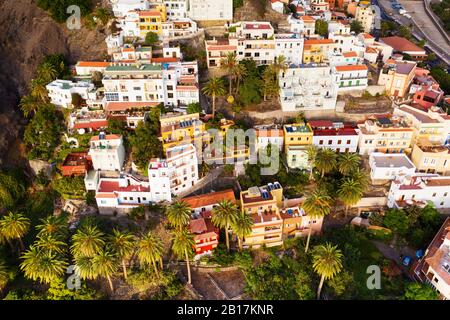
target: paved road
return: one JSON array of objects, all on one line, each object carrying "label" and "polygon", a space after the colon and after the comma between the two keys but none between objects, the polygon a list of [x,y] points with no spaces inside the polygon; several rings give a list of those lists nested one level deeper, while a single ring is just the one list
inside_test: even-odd
[{"label": "paved road", "polygon": [[426,45],[448,64],[450,64],[450,44],[444,37],[433,23],[430,17],[426,13],[422,1],[400,0],[399,1],[412,18],[412,19],[407,18],[399,14],[397,10],[392,9],[390,0],[373,0],[373,4],[378,4],[384,13],[384,18],[388,17],[393,20],[402,25],[409,25],[413,24],[412,32],[415,37],[420,39],[424,38],[427,42]]}]

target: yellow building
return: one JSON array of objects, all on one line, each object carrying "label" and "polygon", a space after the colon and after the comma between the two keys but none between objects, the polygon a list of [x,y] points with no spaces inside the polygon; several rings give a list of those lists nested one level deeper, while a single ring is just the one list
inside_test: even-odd
[{"label": "yellow building", "polygon": [[262,244],[269,247],[283,244],[283,220],[279,212],[279,208],[283,206],[283,190],[281,185],[277,182],[261,187],[253,187],[240,193],[241,210],[252,217],[254,225],[252,227],[252,233],[244,238],[243,244],[245,248],[259,248]]},{"label": "yellow building", "polygon": [[450,175],[450,147],[432,143],[424,139],[419,141],[413,148],[411,155],[411,159],[415,166],[418,172],[425,173],[434,173],[442,175]]},{"label": "yellow building", "polygon": [[284,126],[284,138],[285,150],[287,161],[289,168],[307,169],[309,165],[306,152],[306,146],[311,145],[313,141],[313,131],[309,124],[289,124]]},{"label": "yellow building", "polygon": [[399,62],[392,60],[388,60],[383,67],[381,71],[379,76],[378,85],[381,85],[385,87],[386,93],[389,96],[404,98],[409,90],[409,88],[415,76],[416,62],[404,61]]},{"label": "yellow building", "polygon": [[193,143],[197,146],[200,144],[209,143],[209,138],[206,131],[205,124],[200,120],[199,113],[192,114],[171,113],[161,116],[160,120],[161,130],[161,138],[164,151],[165,151],[169,148],[182,144]]},{"label": "yellow building", "polygon": [[153,32],[161,36],[163,30],[162,27],[162,22],[166,22],[167,18],[166,7],[162,4],[157,4],[152,9],[139,12],[139,28],[141,33],[141,37],[145,37],[148,32]]},{"label": "yellow building", "polygon": [[450,120],[447,114],[443,113],[441,109],[437,107],[432,107],[426,111],[406,105],[402,105],[394,109],[394,115],[404,117],[406,121],[414,130],[414,137],[413,144],[421,140],[427,140],[434,144],[441,145],[446,144],[447,136],[450,131]]},{"label": "yellow building", "polygon": [[334,51],[336,47],[336,43],[331,39],[308,39],[304,41],[303,63],[322,63],[328,56],[328,52]]},{"label": "yellow building", "polygon": [[396,116],[391,117],[382,117],[370,119],[361,124],[358,124],[359,134],[358,132],[359,138],[358,148],[361,155],[369,155],[373,152],[392,153],[404,153],[409,154],[411,151],[411,146],[414,133],[414,129],[407,124],[404,118]]}]

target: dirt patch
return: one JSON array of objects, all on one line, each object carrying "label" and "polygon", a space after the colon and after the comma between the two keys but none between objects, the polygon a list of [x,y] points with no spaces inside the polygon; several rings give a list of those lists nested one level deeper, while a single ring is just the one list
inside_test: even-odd
[{"label": "dirt patch", "polygon": [[237,271],[215,272],[210,274],[210,275],[227,295],[231,299],[239,296],[243,294],[245,287],[245,278],[241,270],[235,270]]}]

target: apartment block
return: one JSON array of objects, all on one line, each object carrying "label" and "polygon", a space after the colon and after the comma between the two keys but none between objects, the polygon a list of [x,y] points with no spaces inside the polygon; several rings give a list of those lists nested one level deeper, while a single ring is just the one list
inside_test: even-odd
[{"label": "apartment block", "polygon": [[184,106],[190,103],[199,101],[198,72],[197,62],[183,62],[177,61],[175,62],[157,63],[137,65],[115,65],[107,68],[104,75],[103,82],[105,89],[105,102],[144,102],[157,104],[162,103],[171,106]]},{"label": "apartment block", "polygon": [[257,138],[256,145],[258,150],[267,148],[269,145],[276,146],[278,150],[282,151],[284,146],[284,132],[283,128],[279,127],[275,125],[276,126],[260,126],[255,128],[256,134],[256,140]]},{"label": "apartment block", "polygon": [[450,208],[450,193],[449,189],[450,185],[450,177],[444,177],[434,174],[419,174],[421,173],[410,176],[399,176],[392,182],[390,190],[388,194],[388,200],[387,204],[389,208],[402,208],[406,206],[416,204],[423,205],[430,202],[438,209],[445,208]]},{"label": "apartment block", "polygon": [[282,207],[283,201],[283,190],[279,182],[274,182],[262,187],[253,187],[245,191],[242,191],[240,195],[241,209],[244,213],[249,214],[253,220],[252,233],[244,238],[243,244],[244,248],[258,248],[264,244],[268,247],[281,245],[283,242],[283,221],[279,212],[279,207]]},{"label": "apartment block", "polygon": [[336,52],[338,45],[331,39],[308,39],[304,41],[303,63],[320,63],[324,62],[327,58],[330,52]]},{"label": "apartment block", "polygon": [[302,62],[303,48],[303,44],[304,40],[298,34],[292,33],[282,33],[274,35],[275,41],[275,56],[285,56],[287,64],[301,64]]},{"label": "apartment block", "polygon": [[426,111],[406,105],[402,105],[399,107],[394,109],[394,115],[403,117],[410,126],[414,129],[414,138],[413,143],[422,140],[427,140],[432,143],[441,144],[443,145],[446,142],[448,134],[450,131],[450,118],[447,114],[443,113],[441,109],[437,107],[432,107]]},{"label": "apartment block", "polygon": [[188,5],[188,16],[192,19],[198,21],[233,21],[233,0],[223,0],[219,1],[215,0],[189,0]]},{"label": "apartment block", "polygon": [[450,150],[449,146],[444,146],[440,144],[433,143],[427,140],[422,140],[417,142],[413,148],[411,155],[411,159],[417,168],[417,171],[421,173],[435,173],[441,175],[446,176],[450,175]]},{"label": "apartment block", "polygon": [[48,95],[52,104],[65,108],[72,108],[73,95],[78,94],[82,99],[86,100],[95,95],[95,87],[92,83],[84,81],[75,82],[68,80],[63,80],[57,79],[47,85],[46,88],[48,92]]},{"label": "apartment block", "polygon": [[213,226],[211,221],[212,215],[212,210],[221,202],[226,200],[236,204],[234,192],[231,188],[227,190],[200,195],[184,198],[182,201],[186,203],[192,210],[192,219],[190,223],[190,227],[191,231],[194,235],[196,257],[203,255],[212,253],[219,243],[219,230]]},{"label": "apartment block", "polygon": [[378,83],[380,85],[385,86],[386,94],[395,98],[404,98],[408,92],[414,78],[415,74],[416,63],[407,61],[400,61],[388,60],[385,64],[380,72]]},{"label": "apartment block", "polygon": [[321,110],[330,110],[335,109],[336,105],[338,90],[336,82],[333,77],[329,64],[302,64],[300,65],[290,65],[286,71],[280,72],[279,79],[279,83],[281,88],[280,93],[280,101],[283,111]]},{"label": "apartment block", "polygon": [[371,168],[370,176],[373,183],[380,182],[384,182],[387,180],[394,180],[398,176],[408,175],[411,176],[415,174],[416,168],[410,159],[404,154],[387,154],[375,152],[370,154],[369,160],[370,170]]},{"label": "apartment block", "polygon": [[192,143],[196,146],[201,146],[205,143],[209,142],[209,136],[207,133],[205,124],[200,119],[200,115],[197,113],[193,114],[173,113],[168,113],[160,117],[161,135],[164,150],[181,144]]},{"label": "apartment block", "polygon": [[312,144],[320,148],[328,148],[340,153],[347,152],[357,152],[359,138],[358,134],[353,126],[345,125],[342,123],[333,123],[332,121],[320,120],[311,120],[309,124],[313,130],[313,137]]},{"label": "apartment block", "polygon": [[90,144],[89,155],[92,159],[93,166],[94,170],[109,171],[121,171],[123,167],[125,156],[126,155],[122,136],[114,134],[108,135],[102,132],[97,136],[91,137]]},{"label": "apartment block", "polygon": [[151,7],[148,0],[110,0],[112,7],[113,13],[115,17],[124,17],[129,11],[142,10],[147,10]]},{"label": "apartment block", "polygon": [[376,12],[375,11],[372,7],[370,2],[368,1],[360,1],[356,9],[355,19],[361,23],[364,29],[364,32],[369,33],[370,33],[374,26],[376,16]]},{"label": "apartment block", "polygon": [[368,86],[368,69],[366,65],[343,65],[339,66],[333,66],[332,72],[336,82],[338,83],[338,93],[358,92],[362,92],[366,90]]},{"label": "apartment block", "polygon": [[285,146],[285,152],[286,154],[288,167],[291,168],[305,169],[309,167],[306,151],[306,146],[313,144],[313,130],[309,124],[290,124],[284,126]]},{"label": "apartment block", "polygon": [[283,220],[283,235],[284,239],[286,238],[299,237],[305,237],[309,234],[309,230],[312,229],[310,234],[315,235],[321,233],[323,222],[323,218],[313,218],[307,214],[300,204],[296,206],[287,207],[280,210],[280,214]]},{"label": "apartment block", "polygon": [[294,33],[295,33],[308,37],[315,34],[315,19],[312,17],[308,15],[302,15],[297,18],[292,15],[289,15],[288,19],[288,23],[290,26],[290,31]]},{"label": "apartment block", "polygon": [[170,189],[170,193],[177,195],[187,191],[197,183],[199,179],[198,170],[198,161],[196,149],[193,144],[186,144],[167,149],[166,154],[166,159],[151,159],[150,162],[148,171],[150,184],[153,188],[152,195],[155,198],[159,198],[157,192]]},{"label": "apartment block", "polygon": [[389,117],[383,117],[366,120],[364,123],[358,124],[359,134],[359,144],[358,148],[361,155],[368,155],[373,152],[392,153],[404,153],[409,154],[411,151],[411,147],[414,133],[414,129],[409,126],[405,121],[405,120],[397,116]]},{"label": "apartment block", "polygon": [[441,299],[450,300],[450,218],[447,218],[425,252],[425,254],[418,262],[414,264],[412,274],[416,280],[429,284],[439,293]]}]

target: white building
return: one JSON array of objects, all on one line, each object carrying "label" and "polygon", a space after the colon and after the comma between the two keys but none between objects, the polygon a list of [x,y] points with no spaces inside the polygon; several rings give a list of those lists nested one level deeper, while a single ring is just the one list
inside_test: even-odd
[{"label": "white building", "polygon": [[340,153],[348,152],[352,153],[357,152],[359,138],[358,134],[355,129],[351,127],[347,127],[342,123],[333,123],[332,121],[318,120],[310,120],[309,124],[313,130],[314,133],[313,138],[313,145],[314,145],[320,148],[327,148]]},{"label": "white building", "polygon": [[77,82],[66,80],[61,80],[57,79],[52,82],[46,86],[50,100],[52,104],[66,108],[72,108],[72,95],[76,94],[80,95],[82,99],[86,100],[90,98],[90,93],[95,94],[95,87],[93,83],[83,81]]},{"label": "white building", "polygon": [[282,127],[274,126],[258,126],[260,127],[255,127],[256,131],[256,147],[258,150],[267,148],[268,145],[276,146],[280,151],[283,149],[284,143],[284,131]]},{"label": "white building", "polygon": [[345,34],[349,34],[351,33],[351,29],[350,24],[345,24],[343,23],[339,20],[335,21],[330,21],[328,24],[328,30],[329,34],[341,34],[339,35]]},{"label": "white building", "polygon": [[404,154],[387,154],[374,152],[370,154],[369,160],[369,164],[371,169],[371,176],[372,182],[377,181],[393,180],[399,176],[407,175],[411,176],[415,174],[416,168],[410,159]]},{"label": "white building", "polygon": [[284,72],[280,72],[279,79],[279,83],[281,88],[280,93],[280,101],[283,111],[321,110],[330,110],[335,109],[337,98],[337,86],[328,64],[322,63],[320,64],[313,63],[309,64],[292,65]]},{"label": "white building", "polygon": [[355,65],[359,63],[359,59],[358,55],[355,51],[343,52],[334,52],[330,51],[329,53],[328,51],[328,60],[330,64],[331,67],[338,66],[340,66]]},{"label": "white building", "polygon": [[148,171],[150,184],[153,188],[152,195],[153,198],[157,199],[162,196],[162,194],[168,190],[173,194],[178,195],[192,188],[199,181],[198,168],[198,161],[196,149],[193,144],[186,144],[167,149],[166,155],[166,159],[152,159],[150,162]]},{"label": "white building", "polygon": [[284,13],[284,3],[282,1],[278,0],[270,0],[271,2],[271,8],[275,11],[282,14]]},{"label": "white building", "polygon": [[238,39],[237,52],[237,60],[249,59],[253,59],[257,65],[264,65],[273,63],[275,56],[275,50],[274,29],[270,23],[271,22],[242,22],[241,25],[236,28],[236,34],[230,34],[230,38],[236,37]]},{"label": "white building", "polygon": [[450,208],[450,178],[433,174],[416,174],[414,175],[397,177],[392,183],[388,196],[388,202],[387,204],[389,208],[401,208],[408,205],[432,202],[436,208]]},{"label": "white building", "polygon": [[91,76],[94,72],[98,72],[103,73],[106,69],[107,67],[111,65],[111,62],[93,61],[79,61],[76,65],[75,67],[77,76],[81,76],[82,77],[87,76]]},{"label": "white building", "polygon": [[338,85],[338,93],[352,92],[357,91],[365,91],[368,86],[368,69],[366,65],[346,65],[342,66],[334,66],[332,70],[334,79]]},{"label": "white building", "polygon": [[198,67],[196,62],[172,62],[169,58],[168,62],[137,65],[115,65],[107,68],[104,75],[103,82],[105,89],[105,98],[106,102],[145,102],[157,104],[162,103],[171,106],[184,106],[193,102],[199,102],[198,71]]},{"label": "white building", "polygon": [[418,280],[432,286],[440,295],[440,299],[450,300],[450,219],[448,217],[428,247],[423,258],[419,260],[417,264],[414,264],[414,277]]},{"label": "white building", "polygon": [[233,21],[233,1],[231,0],[189,0],[188,17],[194,20],[199,21]]},{"label": "white building", "polygon": [[110,0],[112,7],[113,13],[115,17],[124,17],[129,11],[138,10],[147,10],[150,8],[148,0]]},{"label": "white building", "polygon": [[[143,46],[136,47],[130,44],[126,44],[116,52],[112,54],[112,60],[116,62],[120,62],[132,64],[137,62],[142,63],[147,63],[147,64],[151,63],[152,55],[152,47],[141,47]],[[102,72],[106,71],[106,69]]]},{"label": "white building", "polygon": [[90,145],[89,154],[92,159],[94,170],[109,171],[120,171],[122,170],[125,158],[125,150],[122,136],[113,134],[111,135],[107,135],[103,132],[96,136],[92,137],[90,141]]},{"label": "white building", "polygon": [[349,34],[330,33],[327,38],[330,39],[334,41],[336,45],[335,47],[335,51],[342,52],[353,51],[355,44],[358,43],[358,39],[355,35]]},{"label": "white building", "polygon": [[147,205],[153,202],[157,202],[152,199],[149,182],[141,180],[131,175],[121,173],[119,177],[104,177],[100,178],[96,189],[96,199],[99,210],[101,214],[125,213],[136,207]]},{"label": "white building", "polygon": [[180,18],[177,20],[169,20],[162,23],[162,38],[166,40],[181,38],[185,38],[196,33],[198,30],[196,22],[188,18]]},{"label": "white building", "polygon": [[364,32],[369,33],[370,33],[374,26],[376,15],[376,14],[372,7],[370,3],[366,4],[361,3],[357,6],[356,10],[355,19],[361,23],[364,29]]},{"label": "white building", "polygon": [[124,33],[122,29],[121,31],[117,32],[106,37],[105,41],[107,45],[107,49],[108,55],[112,55],[115,51],[116,52],[120,51],[120,49],[124,44],[123,37],[124,39]]},{"label": "white building", "polygon": [[174,21],[187,18],[189,2],[189,0],[164,0],[165,6],[166,6],[167,18],[170,20],[174,20]]},{"label": "white building", "polygon": [[275,56],[285,56],[287,64],[301,64],[303,57],[303,46],[304,40],[298,34],[292,33],[285,33],[281,34],[274,34],[275,40]]}]

